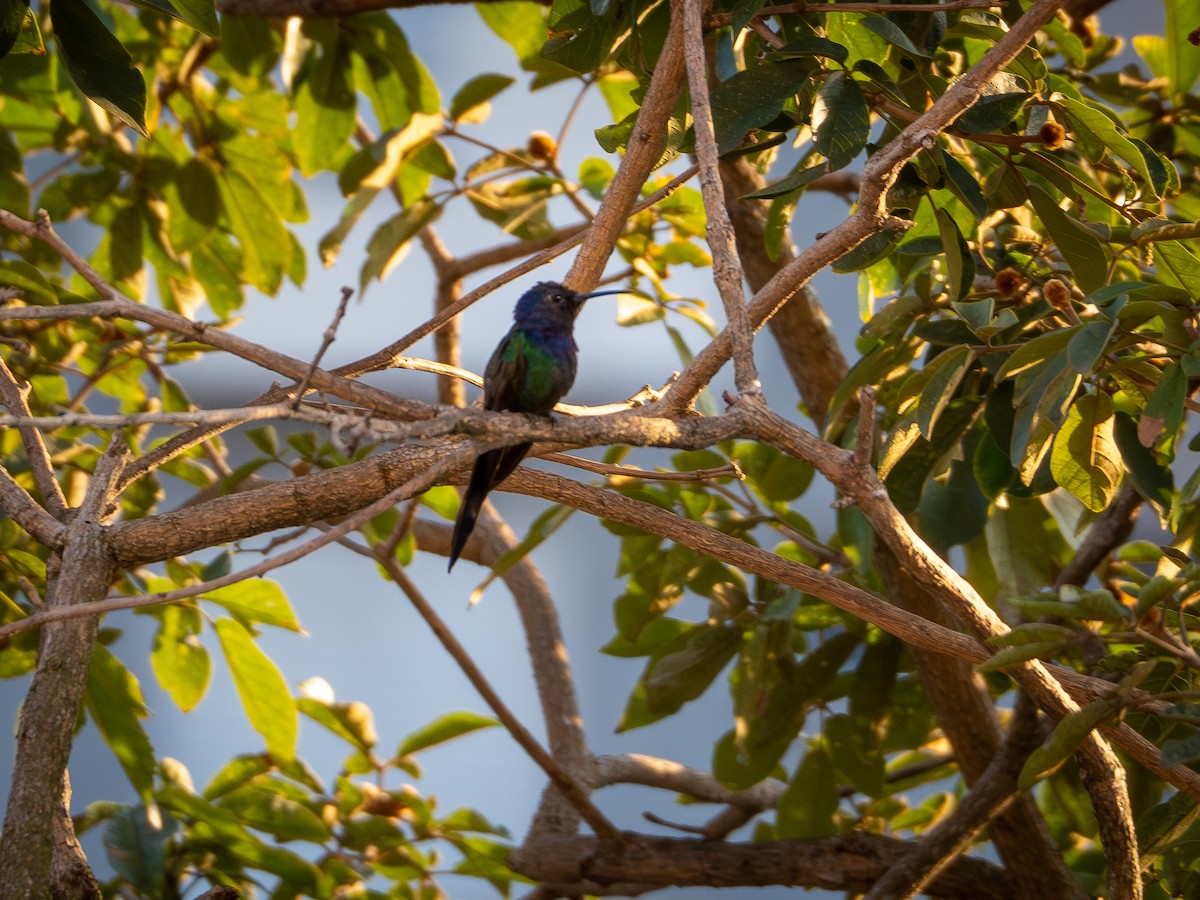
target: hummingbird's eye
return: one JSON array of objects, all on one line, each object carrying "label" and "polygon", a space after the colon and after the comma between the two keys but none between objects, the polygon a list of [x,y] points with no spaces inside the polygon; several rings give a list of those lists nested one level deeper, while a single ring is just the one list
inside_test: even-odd
[{"label": "hummingbird's eye", "polygon": [[561,303],[564,299],[563,295],[559,294],[552,295],[552,300],[556,303]]}]

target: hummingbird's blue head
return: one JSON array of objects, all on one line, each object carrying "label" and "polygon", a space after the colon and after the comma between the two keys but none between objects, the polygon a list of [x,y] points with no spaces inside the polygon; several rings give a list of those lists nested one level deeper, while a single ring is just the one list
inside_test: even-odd
[{"label": "hummingbird's blue head", "polygon": [[557,282],[539,282],[522,295],[515,307],[514,320],[517,326],[524,327],[535,325],[564,328],[570,330],[576,317],[588,298],[603,295],[624,293],[618,290],[600,291],[584,293],[574,291]]}]

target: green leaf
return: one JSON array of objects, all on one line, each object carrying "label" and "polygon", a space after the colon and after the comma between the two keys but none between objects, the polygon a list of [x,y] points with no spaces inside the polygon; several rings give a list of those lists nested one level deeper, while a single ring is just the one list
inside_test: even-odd
[{"label": "green leaf", "polygon": [[26,303],[32,306],[57,305],[58,301],[56,292],[39,269],[24,261],[18,259],[0,260],[0,285],[21,291]]},{"label": "green leaf", "polygon": [[224,794],[264,773],[271,771],[274,767],[270,759],[265,754],[258,753],[237,756],[228,761],[214,776],[203,792],[204,799],[215,800]]},{"label": "green leaf", "polygon": [[736,0],[733,7],[731,18],[731,28],[734,35],[739,34],[760,11],[766,0]]},{"label": "green leaf", "polygon": [[171,0],[180,18],[197,30],[206,35],[217,38],[221,38],[221,30],[216,11],[214,0]]},{"label": "green leaf", "polygon": [[249,630],[237,620],[229,618],[219,618],[214,625],[234,682],[251,725],[264,738],[268,751],[279,761],[289,761],[294,757],[297,737],[297,719],[296,706],[285,680],[277,667],[257,646]]},{"label": "green leaf", "polygon": [[820,163],[803,169],[798,168],[780,180],[751,193],[744,195],[741,199],[747,200],[756,199],[772,199],[807,186],[818,178],[827,173],[828,169],[826,163]]},{"label": "green leaf", "polygon": [[980,134],[987,134],[1001,131],[1015,119],[1032,95],[1025,92],[997,92],[985,92],[959,119],[956,125],[969,132]]},{"label": "green leaf", "polygon": [[1052,197],[1038,185],[1031,183],[1028,187],[1029,197],[1037,213],[1071,270],[1076,280],[1086,294],[1104,286],[1109,266],[1109,257],[1104,247],[1088,228],[1064,211]]},{"label": "green leaf", "polygon": [[148,805],[153,804],[153,779],[156,768],[154,750],[140,722],[148,714],[138,680],[103,644],[97,644],[93,650],[88,672],[85,703],[98,730],[114,754],[142,801]]},{"label": "green leaf", "polygon": [[265,779],[230,792],[221,797],[220,806],[235,813],[240,821],[247,826],[271,835],[281,841],[304,840],[319,844],[330,838],[330,828],[319,815],[294,798],[287,796],[284,792],[270,789],[272,779]]},{"label": "green leaf", "polygon": [[844,65],[849,55],[847,48],[827,38],[810,35],[794,41],[789,42],[771,54],[778,58],[798,58],[820,56],[833,59]]},{"label": "green leaf", "polygon": [[449,118],[456,123],[466,118],[472,122],[482,121],[490,100],[511,85],[516,80],[508,76],[491,73],[487,73],[472,78],[458,90],[452,99],[449,110]]},{"label": "green leaf", "polygon": [[197,158],[191,158],[180,168],[178,176],[163,190],[169,207],[167,232],[171,245],[177,252],[186,252],[203,243],[218,223],[221,210],[219,187],[211,168]]},{"label": "green leaf", "polygon": [[831,758],[837,771],[846,777],[856,789],[870,797],[879,797],[883,792],[885,769],[884,758],[880,751],[878,736],[871,722],[849,715],[835,715],[826,719],[822,731]]},{"label": "green leaf", "polygon": [[222,24],[220,46],[222,55],[226,61],[237,73],[256,78],[261,77],[274,68],[279,56],[273,25],[266,19],[252,16],[229,15]]},{"label": "green leaf", "polygon": [[917,48],[903,31],[889,19],[879,15],[864,15],[860,21],[859,25],[878,35],[890,44],[913,56],[928,58],[928,54]]},{"label": "green leaf", "polygon": [[1200,76],[1200,54],[1188,38],[1189,33],[1197,27],[1195,5],[1193,0],[1165,0],[1166,23],[1164,31],[1167,41],[1167,74],[1171,92],[1177,96],[1190,92]]},{"label": "green leaf", "polygon": [[158,612],[159,626],[151,653],[151,661],[157,681],[182,711],[187,712],[194,708],[205,694],[211,674],[211,661],[207,649],[199,642],[200,616],[195,609],[175,604],[162,607]]},{"label": "green leaf", "polygon": [[1086,323],[1075,330],[1067,345],[1067,358],[1075,372],[1082,376],[1089,376],[1106,348],[1109,339],[1114,329],[1112,324],[1101,321]]},{"label": "green leaf", "polygon": [[15,46],[23,28],[29,10],[28,3],[23,0],[0,0],[0,58],[6,56]]},{"label": "green leaf", "polygon": [[[713,773],[727,785],[736,789],[746,788],[766,777],[777,766],[803,726],[810,707],[825,697],[838,677],[841,668],[862,642],[858,636],[841,629],[823,641],[798,663],[791,663],[792,635],[790,623],[786,629],[769,622],[758,627],[744,649],[730,677],[737,727],[727,746],[720,742],[714,751]],[[822,615],[822,607],[814,606],[809,612]]]},{"label": "green leaf", "polygon": [[1063,96],[1059,101],[1073,124],[1075,133],[1083,132],[1100,141],[1107,150],[1138,172],[1145,188],[1152,197],[1156,197],[1155,180],[1150,171],[1145,157],[1137,146],[1106,113],[1083,102]]},{"label": "green leaf", "polygon": [[281,586],[276,582],[261,577],[242,581],[205,593],[202,597],[225,608],[241,620],[275,626],[298,632],[303,631]]},{"label": "green leaf", "polygon": [[1165,241],[1155,245],[1157,263],[1156,270],[1165,280],[1176,284],[1186,290],[1194,291],[1196,284],[1200,283],[1200,261],[1190,248],[1180,241]]},{"label": "green leaf", "polygon": [[622,16],[598,16],[593,11],[590,0],[558,0],[551,5],[547,26],[550,35],[540,50],[542,57],[560,64],[579,74],[593,73],[610,55],[619,37],[626,28]]},{"label": "green leaf", "polygon": [[495,3],[475,4],[476,12],[490,29],[513,48],[523,70],[538,73],[536,84],[540,85],[554,82],[570,75],[570,70],[543,57],[541,51],[546,42],[548,29],[546,12],[538,5],[516,0],[502,0]]},{"label": "green leaf", "polygon": [[1021,791],[1029,790],[1038,781],[1054,772],[1067,760],[1094,729],[1119,709],[1122,701],[1106,698],[1091,702],[1063,718],[1043,744],[1034,751],[1024,765],[1019,777],[1018,784]]},{"label": "green leaf", "polygon": [[145,122],[146,88],[141,73],[134,67],[131,56],[84,0],[55,0],[50,5],[50,14],[55,38],[72,79],[81,91],[94,102],[129,125],[144,137],[149,137]]},{"label": "green leaf", "polygon": [[1050,657],[1060,651],[1063,645],[1063,641],[1053,641],[1049,642],[1034,642],[1003,648],[986,661],[978,666],[978,671],[982,673],[997,671],[1016,664],[1044,657]]},{"label": "green leaf", "polygon": [[873,234],[856,247],[843,255],[833,262],[831,267],[834,272],[841,274],[863,270],[887,256],[901,239],[903,234],[890,230],[885,230]]},{"label": "green leaf", "polygon": [[405,737],[398,746],[395,754],[396,758],[407,756],[479,730],[498,726],[499,722],[492,717],[468,711],[455,711],[441,716]]},{"label": "green leaf", "polygon": [[813,467],[807,462],[781,453],[772,461],[762,473],[751,482],[751,486],[769,503],[788,503],[802,496],[811,482],[814,474]]},{"label": "green leaf", "polygon": [[360,297],[364,295],[368,284],[375,279],[383,280],[388,274],[406,255],[409,243],[422,227],[436,219],[441,213],[441,206],[431,201],[421,201],[390,218],[378,227],[368,242],[367,255],[360,272]]},{"label": "green leaf", "polygon": [[858,12],[826,16],[825,29],[827,37],[848,50],[848,56],[845,64],[852,68],[862,63],[869,63],[882,74],[884,72],[877,63],[888,55],[888,44],[882,37],[870,29],[862,27],[861,22],[864,16]]},{"label": "green leaf", "polygon": [[941,150],[939,160],[948,177],[948,187],[971,211],[978,223],[989,213],[989,205],[982,189],[977,175],[970,171],[960,160]]},{"label": "green leaf", "polygon": [[998,647],[1002,646],[1007,647],[1024,645],[1032,643],[1064,643],[1069,642],[1079,637],[1079,632],[1075,629],[1051,623],[1025,623],[1013,627],[1010,631],[989,639],[989,643]]},{"label": "green leaf", "polygon": [[1180,791],[1174,793],[1169,799],[1143,812],[1138,816],[1136,827],[1139,843],[1139,857],[1144,864],[1150,864],[1167,852],[1177,841],[1185,835],[1200,815],[1200,804],[1186,793]]},{"label": "green leaf", "polygon": [[[340,704],[324,697],[332,697],[332,691],[323,679],[312,678],[299,685],[304,696],[297,699],[297,710],[348,742],[363,754],[369,755],[378,740],[372,712],[367,705],[357,700]],[[314,689],[314,684],[320,687]]]},{"label": "green leaf", "polygon": [[971,461],[974,452],[973,437],[969,436],[963,442],[964,459],[954,459],[950,464],[948,475],[927,480],[922,491],[917,511],[921,534],[932,547],[945,548],[969,543],[982,532],[986,525],[990,505],[976,477]]},{"label": "green leaf", "polygon": [[859,85],[850,74],[844,71],[836,71],[828,76],[818,92],[812,113],[815,149],[827,158],[829,171],[839,169],[849,164],[863,149],[869,136],[870,122],[869,111]]},{"label": "green leaf", "polygon": [[351,82],[350,48],[339,29],[320,33],[324,39],[315,40],[306,76],[296,85],[294,103],[296,119],[292,135],[292,143],[301,172],[308,178],[323,169],[331,167],[348,145],[348,141],[354,129],[357,101]]},{"label": "green leaf", "polygon": [[921,435],[927,440],[932,439],[934,428],[940,416],[954,396],[965,375],[972,366],[973,356],[969,347],[960,345],[948,349],[940,354],[922,370],[907,381],[902,392],[901,411],[905,411],[904,398],[916,389],[915,420]]},{"label": "green leaf", "polygon": [[1119,411],[1115,416],[1114,438],[1134,487],[1142,497],[1154,505],[1162,514],[1169,510],[1174,492],[1174,481],[1171,468],[1152,447],[1145,446],[1139,438],[1137,424],[1133,418]]},{"label": "green leaf", "polygon": [[831,836],[838,831],[834,818],[839,802],[837,779],[830,753],[822,743],[816,743],[808,752],[794,774],[787,789],[779,800],[776,818],[776,829],[780,838],[792,840],[812,839]]},{"label": "green leaf", "polygon": [[944,209],[938,208],[935,213],[943,250],[946,269],[946,285],[951,302],[962,300],[972,293],[975,275],[975,262],[970,248],[954,220]]},{"label": "green leaf", "polygon": [[1091,511],[1099,512],[1106,508],[1115,496],[1123,473],[1120,454],[1113,437],[1113,403],[1106,393],[1080,394],[1072,404],[1066,420],[1054,440],[1051,456],[1051,471],[1057,483],[1071,492]]},{"label": "green leaf", "polygon": [[1161,749],[1161,765],[1165,768],[1177,765],[1188,763],[1200,758],[1200,730],[1194,730],[1189,736],[1165,741]]},{"label": "green leaf", "polygon": [[617,731],[625,731],[652,723],[677,712],[684,704],[701,696],[736,652],[742,641],[742,631],[726,623],[706,624],[691,627],[669,652],[654,658],[649,662],[631,696]]},{"label": "green leaf", "polygon": [[168,868],[167,845],[180,830],[179,822],[169,815],[161,817],[162,822],[152,822],[145,806],[124,807],[110,817],[103,833],[103,843],[109,861],[118,875],[147,896],[165,896],[165,875]]},{"label": "green leaf", "polygon": [[720,153],[724,154],[738,147],[749,131],[772,122],[783,110],[785,103],[795,96],[807,73],[807,64],[784,60],[777,63],[766,63],[738,72],[715,88],[711,97],[714,130]]},{"label": "green leaf", "polygon": [[229,219],[231,229],[241,248],[243,257],[243,275],[246,281],[269,295],[275,294],[281,285],[286,261],[290,254],[290,240],[279,213],[267,200],[255,182],[248,177],[243,168],[230,165],[223,169],[218,182],[224,209]]}]

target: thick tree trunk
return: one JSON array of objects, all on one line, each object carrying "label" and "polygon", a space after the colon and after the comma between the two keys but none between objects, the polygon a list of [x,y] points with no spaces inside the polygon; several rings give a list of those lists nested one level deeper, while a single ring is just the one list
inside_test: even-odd
[{"label": "thick tree trunk", "polygon": [[[0,896],[8,900],[41,900],[53,896],[55,842],[67,841],[63,789],[72,740],[98,630],[98,617],[82,616],[49,623],[42,627],[37,668],[22,708],[17,731],[17,748],[10,794],[0,844]],[[109,588],[114,569],[99,524],[79,521],[71,527],[57,573],[53,574],[47,594],[47,607],[72,606],[104,598]]]}]

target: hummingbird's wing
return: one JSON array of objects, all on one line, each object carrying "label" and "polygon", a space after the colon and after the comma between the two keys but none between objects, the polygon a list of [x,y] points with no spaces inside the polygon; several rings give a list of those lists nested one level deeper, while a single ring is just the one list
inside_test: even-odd
[{"label": "hummingbird's wing", "polygon": [[526,335],[518,329],[512,329],[502,340],[491,357],[485,370],[484,409],[498,411],[519,411],[519,399],[528,368],[528,343]]}]

